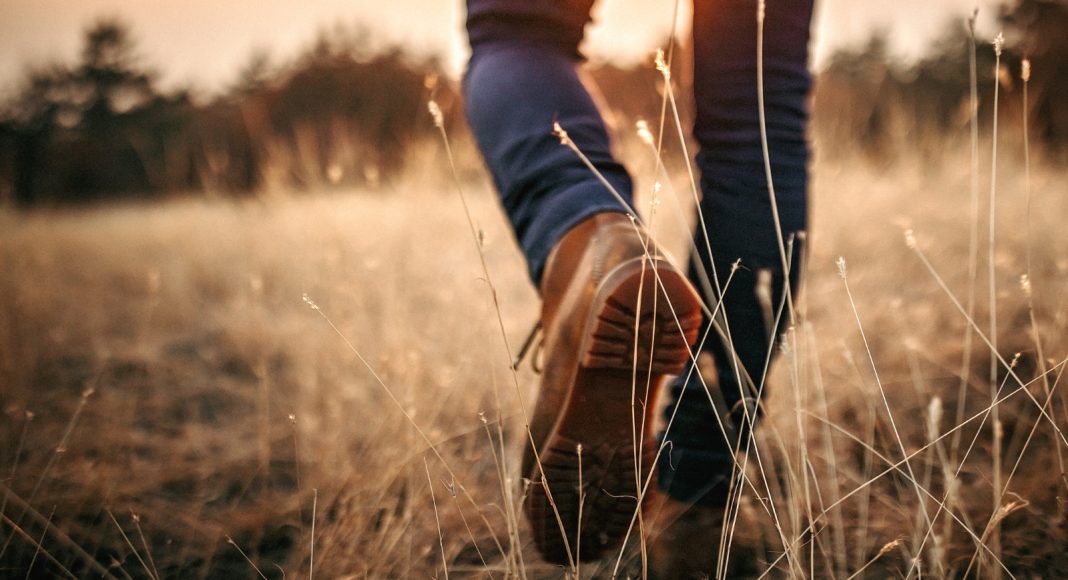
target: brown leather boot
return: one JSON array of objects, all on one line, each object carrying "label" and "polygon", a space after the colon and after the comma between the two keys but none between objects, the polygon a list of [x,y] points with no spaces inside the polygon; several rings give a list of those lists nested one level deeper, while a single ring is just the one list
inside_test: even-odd
[{"label": "brown leather boot", "polygon": [[[663,376],[680,372],[689,355],[689,346],[695,341],[701,320],[700,299],[683,274],[659,254],[648,240],[649,259],[636,227],[626,215],[605,212],[581,222],[561,239],[548,259],[542,282],[545,366],[539,395],[531,421],[531,433],[538,455],[527,445],[522,471],[533,481],[525,505],[538,549],[549,562],[566,564],[575,559],[595,559],[622,542],[637,506],[636,448],[653,449],[652,412]],[[642,462],[642,481],[651,467],[652,456],[647,453]]]}]

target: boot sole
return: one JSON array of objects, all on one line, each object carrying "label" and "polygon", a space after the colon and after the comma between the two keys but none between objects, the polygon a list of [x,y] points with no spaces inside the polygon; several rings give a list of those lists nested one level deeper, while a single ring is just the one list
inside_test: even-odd
[{"label": "boot sole", "polygon": [[[541,466],[564,530],[564,534],[535,466],[526,506],[537,546],[547,561],[568,564],[568,549],[581,560],[596,559],[622,542],[638,504],[638,476],[643,485],[655,451],[651,436],[652,412],[664,375],[678,374],[690,357],[689,345],[695,342],[702,319],[699,299],[684,276],[665,262],[656,261],[659,272],[653,271],[653,263],[635,259],[620,265],[607,276],[594,299],[585,327],[578,367],[566,403],[540,452]],[[640,475],[635,452],[635,432],[641,435]],[[663,286],[657,285],[657,272]]]}]

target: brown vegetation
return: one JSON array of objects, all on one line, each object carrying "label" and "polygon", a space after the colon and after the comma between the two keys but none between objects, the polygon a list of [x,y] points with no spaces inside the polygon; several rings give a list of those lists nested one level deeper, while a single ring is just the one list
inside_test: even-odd
[{"label": "brown vegetation", "polygon": [[[540,564],[523,526],[508,525],[525,489],[516,468],[526,411],[538,379],[524,366],[513,382],[498,317],[513,351],[537,316],[537,300],[486,178],[468,176],[478,157],[462,137],[456,148],[479,239],[472,239],[439,142],[398,145],[422,170],[393,175],[393,188],[343,184],[369,160],[351,133],[379,129],[340,101],[326,121],[271,130],[284,153],[239,134],[251,126],[275,126],[274,110],[296,119],[319,90],[354,90],[329,72],[370,64],[350,53],[323,49],[291,86],[252,66],[243,92],[257,97],[203,105],[143,102],[115,118],[172,105],[201,115],[217,187],[224,189],[238,149],[266,152],[246,174],[267,183],[303,185],[306,194],[170,200],[158,203],[0,214],[0,576],[176,578],[515,577],[560,577],[569,571]],[[816,101],[813,225],[797,319],[769,383],[768,413],[745,473],[755,485],[744,493],[731,561],[754,562],[773,577],[996,576],[1000,561],[1012,575],[1068,576],[1068,483],[1064,467],[1068,406],[1059,383],[1068,358],[1068,255],[1064,253],[1065,170],[1047,162],[1025,165],[1020,134],[999,136],[1000,153],[992,161],[993,135],[982,136],[972,159],[967,115],[935,121],[938,107],[957,109],[967,81],[935,105],[910,92],[895,71],[836,68],[861,76],[826,80]],[[655,162],[631,151],[627,157],[658,234],[676,255],[685,255],[688,226],[675,216],[691,207],[685,174],[666,179],[660,206],[651,205]],[[434,131],[423,98],[380,114],[405,116],[415,143]],[[1005,80],[1002,109],[980,108],[981,116],[1010,127],[1029,110]],[[646,79],[633,103],[611,103],[625,118],[657,103],[655,80]],[[623,574],[640,575],[638,544],[620,556]],[[389,81],[424,96],[422,73]],[[607,577],[616,561],[583,564],[586,577]],[[79,147],[80,120],[61,132],[63,147]],[[204,176],[205,168],[170,160],[159,167]],[[913,125],[910,110],[944,126],[931,130]],[[123,83],[143,88],[152,78],[129,73]],[[623,73],[601,70],[603,83],[625,83]],[[875,114],[887,90],[896,108]],[[985,237],[993,210],[995,243],[987,249]],[[996,305],[998,332],[991,335],[987,316]],[[984,94],[994,81],[981,75]]]}]

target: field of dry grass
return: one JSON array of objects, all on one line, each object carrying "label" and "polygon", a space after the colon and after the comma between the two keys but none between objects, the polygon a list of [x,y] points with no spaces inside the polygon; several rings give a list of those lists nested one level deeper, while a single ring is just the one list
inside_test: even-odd
[{"label": "field of dry grass", "polygon": [[[509,531],[523,491],[517,467],[524,423],[519,398],[532,399],[538,378],[524,365],[514,382],[488,282],[498,294],[505,333],[514,351],[538,315],[538,299],[488,186],[477,180],[466,187],[492,279],[485,281],[475,244],[441,158],[430,156],[442,168],[381,190],[270,197],[244,202],[190,200],[35,214],[0,213],[0,577],[259,578],[558,577],[566,571],[539,563],[524,527]],[[1016,575],[1068,575],[1068,485],[1063,468],[1068,409],[1058,387],[1068,349],[1068,262],[1062,220],[1068,213],[1064,170],[1035,168],[1028,199],[1022,164],[1001,159],[996,204],[997,346],[1014,371],[998,370],[1000,446],[992,428],[986,234],[989,166],[983,162],[977,268],[969,274],[971,175],[967,147],[948,146],[944,159],[903,162],[877,169],[863,163],[818,159],[814,167],[812,236],[798,318],[771,378],[767,419],[757,438],[762,475],[752,460],[747,471],[756,488],[745,491],[733,559],[754,559],[774,577],[994,576],[998,569]],[[681,254],[685,236],[666,200],[659,228]],[[970,287],[977,292],[969,360],[963,373],[968,322],[952,299],[967,305]],[[605,577],[616,566],[614,558],[582,567],[583,577]],[[994,501],[994,461],[1000,461],[1005,495]],[[636,547],[622,555],[622,574],[636,574]],[[1021,287],[1031,240],[1030,295]],[[634,164],[643,183],[652,169]]]}]

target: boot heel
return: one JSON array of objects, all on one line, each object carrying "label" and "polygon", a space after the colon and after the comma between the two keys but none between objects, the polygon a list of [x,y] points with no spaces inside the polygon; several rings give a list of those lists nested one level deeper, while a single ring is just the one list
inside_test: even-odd
[{"label": "boot heel", "polygon": [[586,368],[633,370],[660,375],[678,374],[690,357],[689,346],[695,342],[702,319],[698,303],[687,281],[674,269],[659,261],[642,263],[639,259],[621,265],[607,277],[594,303],[592,319],[587,323],[581,365]]}]

